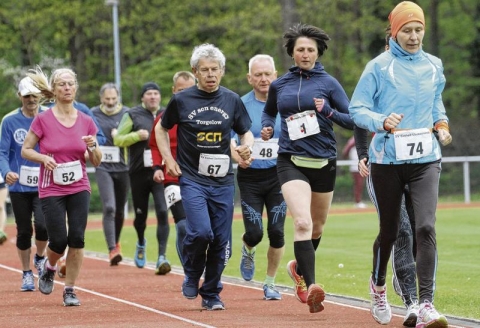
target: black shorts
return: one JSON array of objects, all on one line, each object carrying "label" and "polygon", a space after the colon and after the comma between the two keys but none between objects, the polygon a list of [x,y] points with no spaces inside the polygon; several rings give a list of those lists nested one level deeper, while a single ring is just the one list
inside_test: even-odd
[{"label": "black shorts", "polygon": [[277,161],[277,172],[280,185],[293,180],[301,180],[306,182],[310,185],[312,192],[319,192],[324,193],[333,191],[335,186],[336,176],[336,159],[329,160],[327,165],[320,169],[315,169],[296,166],[291,160],[291,155],[283,154],[279,154]]}]

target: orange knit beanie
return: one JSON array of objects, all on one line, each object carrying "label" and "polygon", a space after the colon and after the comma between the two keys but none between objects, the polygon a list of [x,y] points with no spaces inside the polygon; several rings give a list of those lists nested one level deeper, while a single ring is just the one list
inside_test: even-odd
[{"label": "orange knit beanie", "polygon": [[406,24],[413,21],[417,21],[421,23],[425,26],[425,22],[424,15],[422,8],[416,4],[410,1],[403,1],[396,6],[392,11],[389,16],[389,20],[391,25],[391,29],[392,37],[396,37],[397,34],[401,27]]}]

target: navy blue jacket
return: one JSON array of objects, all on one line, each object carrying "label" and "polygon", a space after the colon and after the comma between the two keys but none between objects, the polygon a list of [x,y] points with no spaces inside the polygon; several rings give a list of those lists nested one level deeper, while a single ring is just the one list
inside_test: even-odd
[{"label": "navy blue jacket", "polygon": [[[354,124],[348,113],[349,100],[344,90],[338,81],[324,70],[323,65],[317,62],[312,70],[306,71],[294,66],[284,75],[272,82],[268,94],[268,98],[262,116],[262,126],[274,126],[276,114],[280,112],[281,122],[281,132],[279,140],[279,154],[285,154],[316,158],[332,159],[336,158],[336,140],[333,128],[333,122],[347,129],[353,130]],[[320,133],[292,141],[289,137],[287,125],[285,120],[292,115],[309,110],[315,111],[317,120],[320,128]],[[323,98],[325,104],[323,110],[319,113],[316,109],[313,98]]]}]

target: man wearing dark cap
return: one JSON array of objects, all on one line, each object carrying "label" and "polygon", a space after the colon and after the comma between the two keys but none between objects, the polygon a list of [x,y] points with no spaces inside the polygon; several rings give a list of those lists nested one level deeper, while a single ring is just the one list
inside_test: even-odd
[{"label": "man wearing dark cap", "polygon": [[161,99],[160,87],[155,82],[147,82],[142,86],[141,97],[142,103],[132,108],[124,114],[114,137],[114,146],[128,147],[128,159],[130,183],[135,216],[134,221],[134,227],[137,233],[138,240],[134,257],[134,262],[138,268],[144,268],[146,261],[146,250],[147,242],[144,236],[145,232],[148,213],[148,205],[150,192],[154,200],[157,224],[158,257],[155,274],[163,275],[171,271],[171,267],[165,255],[169,233],[168,212],[164,194],[164,185],[153,180],[154,171],[152,169],[153,162],[149,142],[150,133],[152,129],[154,120],[161,111],[160,103]]}]

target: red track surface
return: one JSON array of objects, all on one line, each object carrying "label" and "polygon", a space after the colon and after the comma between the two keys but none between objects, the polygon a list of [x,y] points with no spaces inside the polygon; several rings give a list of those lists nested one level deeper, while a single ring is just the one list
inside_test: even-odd
[{"label": "red track surface", "polygon": [[[324,312],[310,315],[307,305],[297,301],[289,289],[284,290],[282,301],[263,301],[263,292],[258,286],[226,278],[221,296],[226,306],[226,311],[203,311],[200,306],[201,298],[186,300],[179,291],[184,277],[179,270],[164,276],[155,276],[152,265],[140,270],[127,262],[116,267],[111,267],[105,258],[90,256],[86,257],[77,283],[77,294],[82,303],[80,307],[63,307],[62,302],[63,280],[56,277],[55,291],[47,296],[38,292],[20,292],[21,269],[13,237],[0,246],[0,323],[2,327],[143,327],[269,327],[326,327],[361,328],[382,327],[374,321],[365,305],[327,295]],[[398,310],[388,327],[402,327],[403,310]],[[16,232],[14,225],[8,225],[7,232],[10,237],[15,236]]]}]

